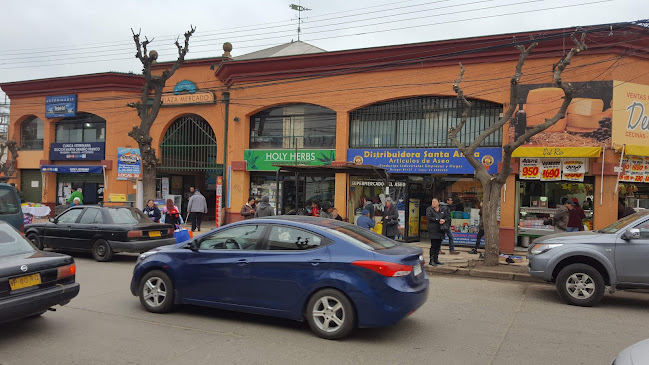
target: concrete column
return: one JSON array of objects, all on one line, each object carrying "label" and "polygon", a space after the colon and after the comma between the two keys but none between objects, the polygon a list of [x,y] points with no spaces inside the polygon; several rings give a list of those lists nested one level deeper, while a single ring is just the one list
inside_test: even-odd
[{"label": "concrete column", "polygon": [[[617,175],[604,175],[603,180],[601,175],[596,175],[595,178],[594,203],[594,209],[593,213],[594,217],[593,228],[595,230],[601,229],[617,221],[618,194],[615,188],[617,179]],[[603,193],[600,198],[601,186],[603,185]]]}]

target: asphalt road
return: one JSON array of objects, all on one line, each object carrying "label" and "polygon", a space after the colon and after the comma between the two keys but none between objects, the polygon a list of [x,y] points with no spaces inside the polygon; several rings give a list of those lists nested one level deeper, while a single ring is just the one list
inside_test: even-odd
[{"label": "asphalt road", "polygon": [[600,306],[595,308],[579,308],[562,304],[551,285],[486,280],[439,275],[431,277],[429,301],[414,314],[390,328],[358,330],[345,341],[328,341],[313,336],[306,325],[291,321],[196,307],[182,307],[174,313],[159,315],[146,312],[128,289],[135,256],[117,255],[114,262],[98,263],[87,257],[77,257],[78,268],[77,279],[81,284],[81,294],[66,306],[37,318],[0,325],[0,364],[310,364],[608,364],[620,350],[640,340],[649,338],[649,294],[622,292],[606,296]]}]

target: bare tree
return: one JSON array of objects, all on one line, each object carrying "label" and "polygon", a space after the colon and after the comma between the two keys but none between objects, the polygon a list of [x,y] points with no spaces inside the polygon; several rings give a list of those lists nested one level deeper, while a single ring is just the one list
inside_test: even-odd
[{"label": "bare tree", "polygon": [[153,50],[148,53],[147,48],[153,39],[149,41],[146,37],[142,42],[140,38],[140,31],[136,34],[132,29],[133,37],[137,51],[135,57],[139,59],[143,66],[143,73],[145,80],[140,100],[134,103],[127,104],[127,106],[135,108],[141,121],[140,125],[135,127],[127,134],[138,143],[141,155],[143,187],[143,193],[144,199],[149,199],[155,196],[156,190],[156,175],[159,162],[156,155],[155,149],[152,145],[153,138],[149,134],[158,114],[162,103],[163,90],[167,81],[183,63],[188,50],[189,40],[195,31],[195,27],[190,26],[190,30],[184,34],[184,46],[180,44],[178,38],[175,43],[178,50],[178,57],[170,69],[165,70],[159,75],[152,75],[152,66],[159,54]]},{"label": "bare tree", "polygon": [[[6,141],[8,142],[0,144],[0,173],[2,173],[2,176],[0,176],[0,182],[7,183],[10,179],[14,178],[14,174],[16,170],[18,154],[18,151],[20,148],[17,142],[13,140]],[[5,162],[1,162],[4,158],[8,151],[9,153]]]},{"label": "bare tree", "polygon": [[553,66],[553,78],[555,86],[562,89],[564,93],[563,103],[555,115],[544,122],[528,130],[513,141],[503,146],[503,155],[502,168],[499,173],[491,175],[488,171],[474,155],[475,151],[488,136],[495,133],[502,133],[501,129],[512,117],[518,105],[518,88],[522,75],[522,68],[527,58],[538,43],[533,40],[528,47],[521,45],[516,46],[520,53],[515,69],[515,74],[510,80],[510,99],[508,108],[500,120],[484,131],[473,141],[467,146],[458,139],[458,134],[464,126],[469,115],[472,105],[466,98],[460,84],[465,71],[464,67],[460,64],[461,71],[453,88],[463,105],[463,112],[458,126],[449,128],[449,137],[462,153],[475,170],[475,176],[481,183],[484,194],[483,199],[482,216],[485,232],[486,244],[485,265],[498,265],[499,259],[499,230],[497,222],[497,212],[501,197],[501,189],[512,172],[511,161],[513,151],[526,142],[533,136],[549,128],[561,119],[565,117],[566,111],[573,98],[574,88],[570,83],[563,82],[562,73],[571,62],[572,58],[588,48],[585,42],[586,34],[582,33],[580,41],[573,33],[571,37],[575,46]]}]

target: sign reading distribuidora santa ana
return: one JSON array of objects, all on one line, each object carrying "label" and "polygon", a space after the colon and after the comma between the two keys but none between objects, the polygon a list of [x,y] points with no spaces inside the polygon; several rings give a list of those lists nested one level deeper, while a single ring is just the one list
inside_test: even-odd
[{"label": "sign reading distribuidora santa ana", "polygon": [[[371,165],[384,168],[391,173],[410,173],[463,174],[474,174],[474,169],[458,149],[450,148],[431,148],[427,149],[347,149],[347,161],[361,165]],[[498,163],[502,161],[502,148],[478,148],[473,155],[488,169],[489,173],[497,173]]]},{"label": "sign reading distribuidora santa ana", "polygon": [[323,149],[313,150],[309,149],[287,150],[264,150],[250,149],[244,151],[244,158],[246,165],[248,171],[278,171],[277,165],[321,166],[331,165],[335,158],[335,150],[331,149]]}]

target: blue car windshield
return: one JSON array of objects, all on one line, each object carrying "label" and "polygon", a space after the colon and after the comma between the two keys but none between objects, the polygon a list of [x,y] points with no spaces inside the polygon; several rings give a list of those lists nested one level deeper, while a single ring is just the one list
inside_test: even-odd
[{"label": "blue car windshield", "polygon": [[598,231],[598,232],[603,233],[615,233],[621,230],[624,230],[629,225],[636,221],[638,219],[649,215],[646,211],[638,212],[627,216],[622,218],[614,223]]},{"label": "blue car windshield", "polygon": [[17,195],[13,188],[8,189],[4,188],[0,190],[0,214],[18,214],[21,210],[20,205],[17,199]]},{"label": "blue car windshield", "polygon": [[8,227],[0,227],[0,257],[20,254],[27,253],[33,253],[35,250],[29,241],[26,239],[12,227],[6,226]]}]

